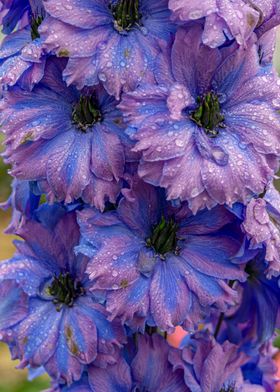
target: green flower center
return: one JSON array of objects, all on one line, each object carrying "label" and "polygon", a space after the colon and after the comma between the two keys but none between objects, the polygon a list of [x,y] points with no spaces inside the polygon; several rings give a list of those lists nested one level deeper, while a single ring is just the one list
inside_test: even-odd
[{"label": "green flower center", "polygon": [[173,252],[178,253],[177,240],[178,242],[177,235],[176,237],[178,227],[174,220],[172,219],[167,220],[162,216],[160,223],[153,228],[151,236],[146,240],[147,247],[152,247],[155,251],[158,254],[164,258],[164,255],[169,252]]},{"label": "green flower center", "polygon": [[88,128],[93,126],[96,123],[102,121],[102,114],[98,106],[97,99],[93,96],[81,96],[79,102],[73,107],[72,116],[72,121],[78,128],[84,132],[86,132]]},{"label": "green flower center", "polygon": [[217,95],[213,92],[209,92],[209,93],[203,96],[197,98],[198,108],[191,113],[190,117],[194,122],[205,130],[206,134],[212,137],[217,136],[219,132],[218,128],[225,128],[224,121],[224,117],[221,113],[220,103]]},{"label": "green flower center", "polygon": [[129,31],[135,24],[139,26],[142,15],[141,16],[139,9],[139,0],[119,0],[116,2],[110,4],[110,8],[112,13],[115,20],[115,28],[119,31]]},{"label": "green flower center", "polygon": [[67,305],[68,307],[72,307],[76,298],[84,294],[85,292],[81,284],[81,283],[75,281],[69,273],[63,274],[61,273],[58,277],[54,277],[54,278],[51,284],[48,288],[48,292],[53,298],[53,303],[57,306],[57,310],[60,311],[63,305]]},{"label": "green flower center", "polygon": [[41,37],[40,36],[38,29],[42,22],[44,18],[42,16],[38,16],[37,18],[33,17],[31,21],[31,36],[32,40],[34,40]]}]

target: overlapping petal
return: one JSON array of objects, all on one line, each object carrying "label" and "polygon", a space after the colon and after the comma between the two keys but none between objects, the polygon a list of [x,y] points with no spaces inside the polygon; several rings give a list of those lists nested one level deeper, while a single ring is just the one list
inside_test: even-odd
[{"label": "overlapping petal", "polygon": [[[221,50],[208,48],[201,42],[201,26],[195,26],[178,30],[172,49],[166,48],[164,56],[160,59],[161,67],[156,76],[159,86],[142,85],[134,92],[125,94],[120,105],[128,125],[134,128],[130,135],[136,142],[134,150],[142,155],[138,170],[139,175],[148,183],[166,188],[168,199],[179,199],[188,201],[193,212],[206,207],[210,208],[216,204],[232,204],[238,201],[245,203],[254,195],[262,192],[277,170],[280,151],[280,129],[279,114],[276,110],[279,100],[279,82],[274,71],[264,71],[260,68],[256,48],[252,43],[246,50],[232,46]],[[211,134],[205,126],[196,121],[193,116],[199,108],[194,99],[203,100],[207,94],[216,94],[222,121],[214,129],[216,136]],[[169,102],[174,93],[176,85],[180,82],[181,89],[177,91],[177,108]],[[182,101],[187,91],[189,97],[183,106]],[[180,90],[184,87],[184,93]]]},{"label": "overlapping petal", "polygon": [[[90,1],[84,1],[69,0],[66,6],[51,0],[45,1],[45,7],[50,16],[43,24],[40,31],[44,41],[44,46],[49,51],[54,50],[59,56],[67,55],[70,59],[64,73],[65,79],[68,84],[73,83],[80,88],[95,85],[102,82],[109,93],[120,99],[120,92],[134,90],[141,80],[152,80],[155,60],[159,53],[160,42],[169,41],[171,34],[174,30],[174,25],[169,19],[170,13],[167,0],[154,1],[150,2],[144,0],[140,2],[139,8],[140,20],[128,29],[123,29],[117,25],[112,12],[109,1],[98,1],[94,4]],[[69,38],[66,42],[65,35]]]},{"label": "overlapping petal", "polygon": [[[131,190],[124,192],[125,196],[121,201],[118,210],[101,214],[95,210],[85,209],[78,214],[83,242],[88,248],[78,247],[79,251],[84,252],[91,257],[87,270],[90,276],[92,288],[107,291],[107,307],[113,318],[118,316],[135,327],[143,324],[146,318],[148,323],[154,322],[163,330],[172,330],[174,326],[186,323],[190,312],[198,301],[201,307],[200,316],[212,306],[225,310],[228,305],[232,305],[236,294],[226,283],[231,280],[245,281],[246,275],[240,266],[231,261],[239,250],[244,236],[233,227],[238,224],[235,217],[226,210],[222,211],[222,207],[218,207],[209,212],[204,211],[194,217],[185,205],[176,211],[161,198],[161,193],[153,187],[140,182],[136,177],[132,183]],[[177,247],[163,255],[158,254],[156,249],[148,246],[148,240],[163,215],[167,219],[174,219],[178,227],[178,236]],[[217,208],[217,223],[212,230],[209,226],[201,227],[202,222],[215,221],[215,214]],[[226,230],[223,235],[223,222],[227,228],[231,221],[233,231]],[[221,215],[226,219],[218,223]],[[139,225],[143,219],[145,223]],[[199,320],[192,320],[194,324]]]},{"label": "overlapping petal", "polygon": [[[91,204],[95,204],[98,208],[103,209],[106,201],[115,202],[119,193],[124,170],[126,145],[129,144],[123,130],[120,111],[116,109],[116,102],[104,92],[100,86],[95,89],[99,101],[102,118],[101,122],[94,124],[86,131],[80,130],[72,119],[73,108],[80,98],[80,94],[75,89],[67,88],[61,79],[61,70],[65,61],[49,60],[44,78],[40,84],[31,92],[24,91],[17,87],[10,92],[6,93],[2,102],[1,121],[6,138],[7,148],[5,154],[7,161],[13,165],[12,172],[17,178],[47,183],[47,193],[51,201],[56,200],[70,202],[83,197]],[[58,76],[54,82],[53,75]]]}]

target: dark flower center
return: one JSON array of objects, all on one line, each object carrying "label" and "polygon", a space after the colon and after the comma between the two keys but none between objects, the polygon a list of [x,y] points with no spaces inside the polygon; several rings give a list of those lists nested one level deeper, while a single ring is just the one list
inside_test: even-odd
[{"label": "dark flower center", "polygon": [[247,264],[245,268],[245,272],[249,275],[248,277],[248,281],[253,281],[259,277],[260,273],[256,267],[255,263],[253,258],[252,262],[247,263]]},{"label": "dark flower center", "polygon": [[85,132],[88,128],[92,126],[96,123],[102,121],[102,114],[98,106],[98,103],[95,96],[81,96],[79,102],[73,107],[72,116],[73,123],[81,130]]},{"label": "dark flower center", "polygon": [[224,117],[221,113],[220,103],[217,95],[213,92],[209,92],[209,93],[203,96],[197,98],[198,108],[190,114],[190,118],[197,124],[201,127],[203,127],[207,135],[214,137],[218,135],[219,131],[217,128],[221,128],[225,127],[224,122]]},{"label": "dark flower center", "polygon": [[38,17],[33,17],[31,21],[31,36],[32,40],[34,40],[41,37],[40,36],[38,29],[41,24],[43,20],[43,17],[41,16],[36,16]]},{"label": "dark flower center", "polygon": [[162,256],[169,252],[173,252],[178,253],[177,240],[178,240],[176,235],[178,227],[174,220],[172,219],[167,220],[162,216],[160,223],[153,228],[151,236],[146,240],[147,247],[152,247],[156,253]]},{"label": "dark flower center", "polygon": [[234,386],[230,386],[228,387],[224,387],[219,391],[222,392],[235,392],[235,387]]},{"label": "dark flower center", "polygon": [[52,282],[48,289],[49,294],[53,297],[53,303],[57,305],[57,309],[59,312],[64,304],[70,307],[72,307],[76,298],[84,294],[85,292],[80,282],[76,282],[68,272],[65,274],[61,273],[58,277],[54,277]]},{"label": "dark flower center", "polygon": [[115,20],[115,28],[119,31],[128,31],[135,25],[140,24],[141,16],[139,9],[139,0],[118,0],[118,1],[110,4],[110,8],[112,13]]}]

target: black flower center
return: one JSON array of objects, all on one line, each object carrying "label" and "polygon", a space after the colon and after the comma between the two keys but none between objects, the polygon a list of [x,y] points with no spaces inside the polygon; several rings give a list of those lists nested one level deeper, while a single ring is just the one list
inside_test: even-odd
[{"label": "black flower center", "polygon": [[41,16],[36,16],[38,17],[33,17],[31,21],[31,36],[32,40],[34,40],[41,37],[40,36],[38,29],[41,24],[43,20],[43,17]]},{"label": "black flower center", "polygon": [[152,247],[155,251],[155,252],[163,257],[169,252],[173,252],[178,253],[177,240],[178,240],[176,235],[178,227],[173,219],[166,220],[162,215],[161,221],[153,228],[151,236],[146,240],[147,247]]},{"label": "black flower center", "polygon": [[254,259],[251,262],[247,263],[247,264],[245,268],[245,272],[249,275],[247,279],[248,281],[252,282],[257,281],[260,275],[260,271],[258,269]]},{"label": "black flower center", "polygon": [[84,294],[85,292],[80,282],[76,282],[73,278],[69,273],[63,274],[61,273],[58,277],[54,277],[52,282],[48,289],[49,294],[53,297],[53,302],[57,307],[57,311],[61,310],[61,309],[64,304],[70,307],[72,307],[76,298]]},{"label": "black flower center", "polygon": [[211,137],[217,136],[219,132],[218,128],[225,128],[224,121],[224,117],[221,113],[220,103],[217,95],[213,92],[210,92],[202,97],[197,97],[198,108],[190,114],[190,118],[197,124],[201,127],[203,127],[207,135]]},{"label": "black flower center", "polygon": [[90,127],[91,127],[96,123],[102,121],[102,114],[98,106],[98,103],[95,96],[81,96],[79,102],[73,107],[72,116],[73,123],[81,130],[84,132]]},{"label": "black flower center", "polygon": [[128,31],[135,25],[139,25],[142,16],[139,10],[139,0],[118,0],[118,1],[110,3],[110,8],[112,13],[115,20],[115,28],[119,31]]}]

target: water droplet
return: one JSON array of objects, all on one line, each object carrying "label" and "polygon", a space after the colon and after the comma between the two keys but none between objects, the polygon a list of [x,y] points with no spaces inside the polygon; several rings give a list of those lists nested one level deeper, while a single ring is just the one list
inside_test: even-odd
[{"label": "water droplet", "polygon": [[177,139],[176,138],[175,143],[178,147],[183,147],[184,145],[184,141],[181,139]]},{"label": "water droplet", "polygon": [[199,19],[203,16],[203,12],[200,10],[194,10],[190,12],[189,15],[188,15],[191,20]]},{"label": "water droplet", "polygon": [[106,82],[107,78],[105,74],[103,73],[99,73],[99,75],[98,76],[101,81]]}]

